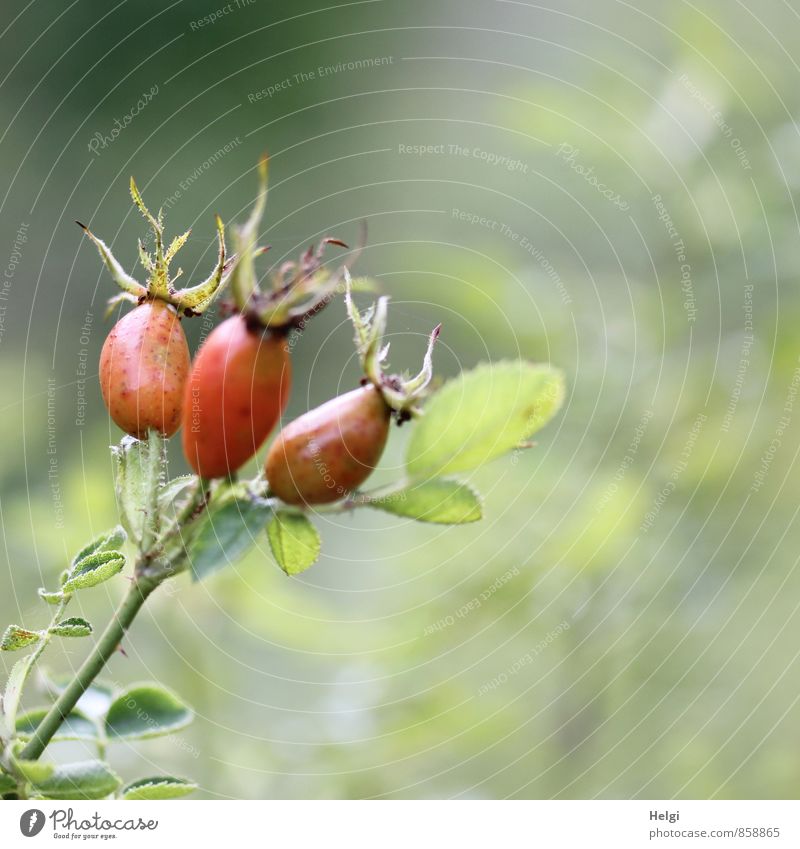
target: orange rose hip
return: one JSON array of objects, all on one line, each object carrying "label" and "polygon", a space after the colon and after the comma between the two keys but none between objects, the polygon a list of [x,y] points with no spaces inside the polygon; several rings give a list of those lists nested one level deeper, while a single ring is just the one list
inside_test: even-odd
[{"label": "orange rose hip", "polygon": [[95,246],[121,292],[109,301],[109,311],[121,302],[133,303],[135,308],[116,323],[104,342],[99,365],[101,391],[111,417],[118,426],[132,436],[145,440],[151,428],[166,437],[172,436],[180,425],[185,383],[189,373],[190,355],[180,316],[198,315],[210,305],[222,284],[226,257],[223,222],[217,215],[216,222],[219,248],[216,266],[208,278],[195,286],[176,289],[173,282],[182,274],[170,275],[170,263],[189,237],[189,231],[175,238],[165,248],[162,210],[154,217],[145,205],[135,181],[131,178],[130,191],[133,202],[150,226],[154,239],[154,252],[149,253],[139,239],[139,259],[148,276],[144,284],[133,278],[114,257],[109,247],[83,224],[76,222]]},{"label": "orange rose hip", "polygon": [[288,400],[291,382],[291,365],[285,337],[262,328],[250,329],[244,316],[234,315],[213,330],[197,354],[185,390],[183,405],[183,448],[187,461],[197,474],[206,478],[222,477],[234,472],[253,456],[278,422]]},{"label": "orange rose hip", "polygon": [[322,504],[339,500],[362,484],[374,470],[384,450],[388,436],[392,411],[376,386],[368,385],[335,398],[288,424],[281,432],[270,449],[266,464],[266,472],[271,492],[288,504]]},{"label": "orange rose hip", "polygon": [[102,395],[113,421],[123,430],[138,438],[145,438],[148,429],[153,429],[168,437],[176,432],[180,424],[185,383],[189,372],[190,358],[186,337],[175,309],[159,299],[143,303],[119,320],[110,332],[102,348],[99,368]]}]

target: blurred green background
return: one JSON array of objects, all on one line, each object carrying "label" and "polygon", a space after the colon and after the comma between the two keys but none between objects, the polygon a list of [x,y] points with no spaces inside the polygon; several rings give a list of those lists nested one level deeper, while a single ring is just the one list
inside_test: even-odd
[{"label": "blurred green background", "polygon": [[[392,363],[414,368],[432,324],[445,324],[435,364],[444,377],[480,362],[518,356],[560,365],[568,379],[568,402],[531,451],[484,468],[471,477],[486,495],[486,521],[463,529],[415,525],[378,514],[317,518],[325,553],[314,569],[289,581],[272,561],[264,538],[249,558],[198,586],[183,578],[150,602],[105,677],[120,684],[151,678],[167,683],[196,707],[198,721],[172,738],[112,749],[111,762],[128,779],[160,772],[196,777],[206,798],[337,797],[795,797],[800,779],[798,504],[798,238],[800,17],[795,3],[561,2],[547,6],[502,0],[373,0],[337,5],[236,0],[222,9],[206,2],[32,3],[20,8],[4,0],[0,29],[0,422],[0,622],[45,623],[36,588],[53,582],[78,544],[117,521],[108,446],[120,439],[100,402],[96,361],[110,322],[102,314],[114,286],[72,220],[86,221],[132,269],[144,224],[130,205],[126,181],[134,174],[150,206],[165,202],[170,233],[195,228],[180,260],[189,280],[199,280],[214,265],[213,213],[240,220],[254,196],[256,158],[267,149],[272,158],[264,272],[328,232],[354,243],[361,218],[369,222],[369,244],[356,270],[376,275],[391,298]],[[339,301],[313,322],[296,347],[292,417],[358,381],[350,333]],[[122,579],[76,599],[74,610],[100,625],[124,587]],[[86,651],[78,640],[48,653],[50,669],[74,668]],[[375,480],[392,480],[408,434],[398,431]],[[203,330],[198,318],[185,324],[193,346]],[[176,440],[170,470],[185,470]]]}]

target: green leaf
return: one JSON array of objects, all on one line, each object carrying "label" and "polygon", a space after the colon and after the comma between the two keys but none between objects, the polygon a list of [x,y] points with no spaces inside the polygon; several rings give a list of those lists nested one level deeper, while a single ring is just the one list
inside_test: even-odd
[{"label": "green leaf", "polygon": [[429,523],[444,524],[459,524],[475,522],[482,518],[482,503],[479,494],[469,485],[454,480],[434,479],[383,496],[371,497],[366,496],[356,501],[395,515]]},{"label": "green leaf", "polygon": [[564,394],[562,374],[551,367],[519,361],[506,361],[494,365],[484,364],[447,383],[427,404],[424,415],[413,429],[407,453],[407,468],[411,477],[430,478],[439,475],[473,469],[516,448],[548,422],[561,406]]},{"label": "green leaf", "polygon": [[130,436],[123,437],[119,445],[112,448],[116,464],[116,485],[118,504],[122,523],[133,541],[139,546],[147,530],[149,536],[153,537],[157,534],[159,522],[159,513],[148,508],[153,502],[155,493],[161,482],[163,470],[164,441],[152,432],[150,438],[141,441]]},{"label": "green leaf", "polygon": [[27,630],[18,625],[9,625],[0,640],[0,650],[7,651],[17,651],[29,646],[37,642],[41,639],[41,633]]},{"label": "green leaf", "polygon": [[183,475],[172,479],[165,484],[158,494],[158,504],[159,510],[168,521],[173,522],[178,514],[193,496],[199,478],[193,475]]},{"label": "green leaf", "polygon": [[49,629],[50,634],[62,637],[82,637],[91,635],[93,631],[92,625],[85,619],[81,617],[71,617],[61,621]]},{"label": "green leaf", "polygon": [[304,571],[316,562],[320,552],[321,544],[319,535],[312,523],[301,513],[282,510],[276,512],[267,529],[268,537],[271,549],[279,566],[289,575],[295,575]]},{"label": "green leaf", "polygon": [[0,796],[17,790],[17,783],[13,777],[0,771]]},{"label": "green leaf", "polygon": [[33,653],[15,663],[10,673],[3,697],[3,711],[6,725],[8,729],[14,728],[18,708],[23,688],[33,661]]},{"label": "green leaf", "polygon": [[112,529],[103,533],[84,546],[75,556],[72,561],[72,569],[74,569],[78,562],[92,554],[100,552],[118,549],[124,544],[127,539],[127,534],[122,526],[118,525]]},{"label": "green leaf", "polygon": [[53,605],[60,604],[64,599],[64,593],[60,591],[48,591],[44,588],[38,588],[38,596],[47,603]]},{"label": "green leaf", "polygon": [[157,776],[138,780],[127,785],[122,792],[122,799],[127,800],[149,800],[178,798],[189,794],[195,791],[199,785],[184,779],[166,776]]},{"label": "green leaf", "polygon": [[[75,740],[96,740],[98,736],[98,730],[96,724],[88,717],[80,711],[73,709],[65,718],[53,738],[54,741]],[[48,711],[48,708],[42,707],[33,709],[19,716],[16,721],[16,731],[19,738],[26,739],[30,738]]]},{"label": "green leaf", "polygon": [[49,799],[63,800],[80,799],[100,799],[112,795],[122,782],[106,763],[95,759],[58,766],[49,777],[43,780],[31,781],[37,793]]},{"label": "green leaf", "polygon": [[55,770],[54,764],[37,760],[17,760],[13,763],[16,768],[26,780],[34,784],[47,780],[54,774]]},{"label": "green leaf", "polygon": [[212,504],[200,520],[200,524],[187,547],[187,553],[195,579],[201,579],[238,559],[255,543],[257,534],[262,530],[272,512],[268,501],[257,498],[235,498],[216,506]]},{"label": "green leaf", "polygon": [[125,567],[125,558],[123,554],[117,551],[105,551],[91,554],[78,562],[70,573],[62,588],[64,592],[70,592],[95,586],[109,579],[119,573]]},{"label": "green leaf", "polygon": [[193,712],[172,692],[156,684],[139,684],[127,689],[115,698],[104,721],[108,738],[141,739],[169,734],[189,724],[193,718]]},{"label": "green leaf", "polygon": [[165,508],[183,499],[188,496],[190,490],[197,481],[197,477],[193,475],[182,475],[169,480],[160,491],[158,497],[159,506]]}]

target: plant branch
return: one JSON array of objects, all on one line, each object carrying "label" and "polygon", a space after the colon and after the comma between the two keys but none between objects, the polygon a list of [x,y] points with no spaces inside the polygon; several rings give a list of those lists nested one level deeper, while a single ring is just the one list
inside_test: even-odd
[{"label": "plant branch", "polygon": [[[193,529],[193,524],[207,506],[210,497],[208,492],[210,481],[197,476],[192,491],[184,504],[177,513],[175,518],[156,541],[153,548],[148,551],[143,551],[136,574],[155,579],[159,582],[175,575],[184,570],[185,564],[187,539],[184,535],[187,530],[190,537]],[[166,557],[161,557],[174,543],[180,543],[180,549],[170,551]]]},{"label": "plant branch", "polygon": [[[25,676],[26,679],[52,638],[51,630],[60,620],[71,598],[71,594],[65,594],[57,606],[49,624],[43,633],[41,638],[35,649],[32,653],[28,663],[28,675]],[[24,679],[21,686],[25,685]]]},{"label": "plant branch", "polygon": [[141,577],[134,580],[110,622],[96,644],[94,649],[81,666],[73,679],[56,701],[39,724],[34,735],[21,751],[19,756],[20,760],[35,760],[40,756],[64,720],[116,650],[121,640],[149,595],[158,585],[159,579]]},{"label": "plant branch", "polygon": [[[27,666],[22,678],[18,684],[19,690],[23,688],[32,670],[52,638],[51,630],[59,621],[71,597],[70,595],[65,595],[57,606],[55,611],[47,628],[42,632],[42,636],[31,655],[27,659]],[[0,716],[0,762],[6,770],[11,771],[10,760],[10,749],[6,749],[8,741],[5,737],[14,738],[15,730],[13,724],[6,728],[4,718]],[[2,707],[2,699],[0,699],[0,707]]]}]

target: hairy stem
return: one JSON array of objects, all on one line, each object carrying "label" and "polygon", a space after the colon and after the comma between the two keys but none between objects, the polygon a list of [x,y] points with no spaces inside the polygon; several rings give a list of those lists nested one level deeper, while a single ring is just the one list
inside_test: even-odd
[{"label": "hairy stem", "polygon": [[149,595],[158,585],[160,581],[154,578],[140,577],[134,580],[110,622],[96,644],[94,649],[81,666],[75,676],[47,713],[38,726],[34,735],[20,753],[19,760],[35,760],[40,756],[66,717],[115,652],[121,640]]},{"label": "hairy stem", "polygon": [[[55,611],[47,628],[32,654],[28,663],[28,671],[25,680],[30,673],[52,638],[50,631],[60,620],[70,600],[71,595],[65,595],[57,606]],[[20,686],[24,686],[25,681],[24,679]]]},{"label": "hairy stem", "polygon": [[172,532],[176,531],[180,532],[184,525],[191,521],[198,509],[205,503],[207,492],[210,482],[204,478],[198,477],[197,478],[194,490],[182,509],[177,515]]}]

